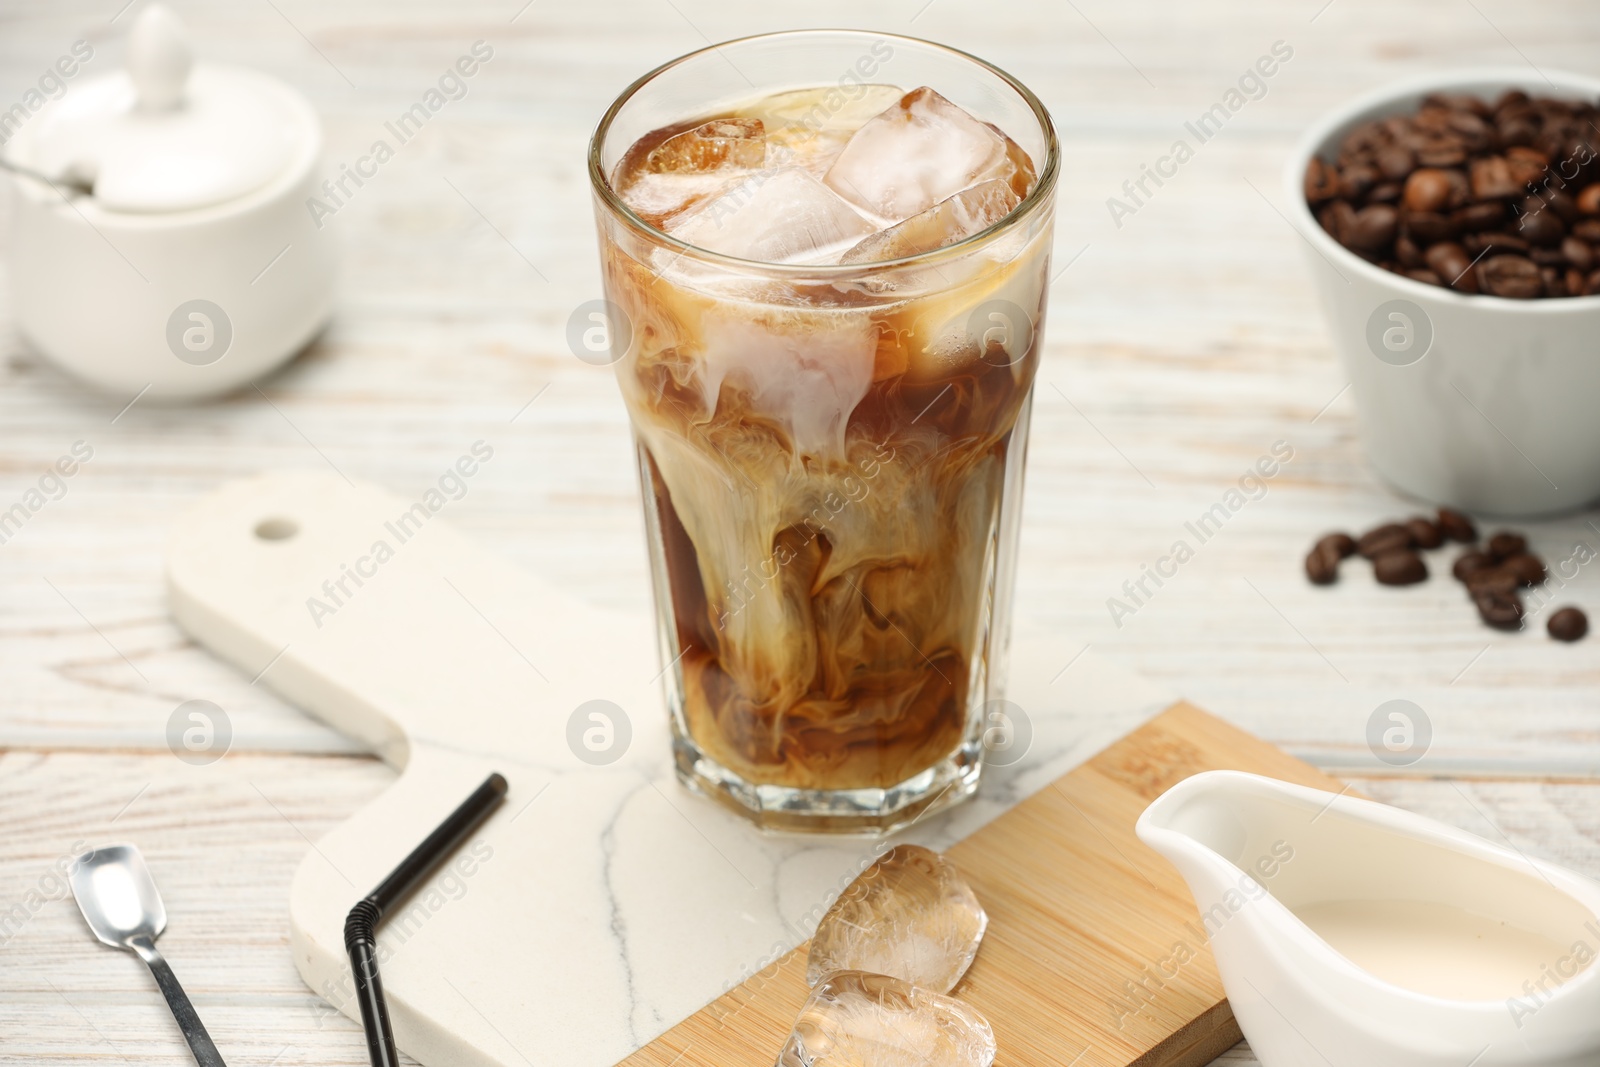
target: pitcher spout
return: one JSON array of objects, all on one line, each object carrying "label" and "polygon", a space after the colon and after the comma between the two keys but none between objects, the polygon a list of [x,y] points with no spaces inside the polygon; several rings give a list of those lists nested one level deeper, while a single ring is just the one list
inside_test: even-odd
[{"label": "pitcher spout", "polygon": [[[1275,827],[1268,817],[1273,792],[1287,784],[1232,772],[1208,772],[1189,778],[1166,792],[1148,807],[1135,826],[1139,838],[1179,869],[1198,900],[1214,901],[1210,908],[1202,907],[1202,920],[1209,934],[1225,919],[1242,912],[1246,903],[1270,896],[1268,886],[1297,855],[1291,833],[1273,834]],[[1270,910],[1250,916],[1257,923],[1285,923],[1289,917]]]}]

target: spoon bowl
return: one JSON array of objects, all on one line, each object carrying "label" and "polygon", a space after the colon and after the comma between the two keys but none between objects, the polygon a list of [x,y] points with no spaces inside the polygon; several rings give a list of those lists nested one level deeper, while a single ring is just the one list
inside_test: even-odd
[{"label": "spoon bowl", "polygon": [[98,940],[112,947],[131,949],[133,939],[142,938],[154,941],[164,931],[167,920],[164,906],[141,852],[133,845],[111,845],[78,856],[69,874],[72,891],[87,924]]},{"label": "spoon bowl", "polygon": [[196,1060],[200,1067],[225,1067],[224,1061],[172,970],[153,943],[165,929],[168,916],[143,856],[136,846],[125,844],[102,847],[76,856],[67,876],[75,899],[91,931],[103,944],[136,953],[151,970]]}]

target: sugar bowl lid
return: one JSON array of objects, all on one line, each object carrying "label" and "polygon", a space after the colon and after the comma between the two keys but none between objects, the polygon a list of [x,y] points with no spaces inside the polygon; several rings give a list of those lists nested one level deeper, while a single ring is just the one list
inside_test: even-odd
[{"label": "sugar bowl lid", "polygon": [[98,205],[105,210],[138,213],[166,213],[206,207],[240,197],[266,185],[286,170],[308,140],[318,138],[315,116],[293,89],[265,75],[239,68],[195,64],[187,32],[178,17],[166,6],[153,2],[140,13],[127,40],[126,69],[82,84],[42,113],[26,139],[26,163],[39,172],[89,186]]}]

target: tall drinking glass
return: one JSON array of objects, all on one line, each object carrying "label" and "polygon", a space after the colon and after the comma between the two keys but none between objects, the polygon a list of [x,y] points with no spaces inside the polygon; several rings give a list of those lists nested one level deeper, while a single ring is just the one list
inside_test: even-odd
[{"label": "tall drinking glass", "polygon": [[867,32],[803,31],[741,39],[687,55],[640,78],[604,114],[589,152],[616,372],[636,440],[677,773],[683,782],[771,829],[886,831],[975,792],[982,771],[984,712],[1002,687],[1027,430],[1046,297],[1059,149],[1047,111],[1011,76],[969,55],[924,41]]}]

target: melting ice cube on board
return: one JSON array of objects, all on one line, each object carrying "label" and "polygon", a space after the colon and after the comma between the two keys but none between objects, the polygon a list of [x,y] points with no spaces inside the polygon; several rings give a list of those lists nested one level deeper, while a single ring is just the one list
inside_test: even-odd
[{"label": "melting ice cube on board", "polygon": [[875,230],[873,226],[832,190],[803,168],[790,167],[757,173],[694,210],[677,218],[667,231],[680,240],[717,253],[769,263],[816,263],[831,260]]},{"label": "melting ice cube on board", "polygon": [[731,168],[759,168],[764,164],[767,146],[764,125],[759,118],[726,118],[714,120],[668,138],[646,156],[646,169],[652,172],[693,173]]},{"label": "melting ice cube on board", "polygon": [[896,225],[868,237],[842,255],[841,263],[860,263],[881,261],[919,254],[952,244],[978,233],[1000,221],[1020,202],[1008,182],[1000,179],[990,179],[954,195]]},{"label": "melting ice cube on board", "polygon": [[896,104],[866,122],[850,139],[825,176],[826,183],[839,194],[866,211],[892,222],[908,219],[968,187],[993,178],[1011,180],[1018,173],[1006,138],[932,89],[924,86],[905,94]]},{"label": "melting ice cube on board", "polygon": [[806,980],[813,986],[836,970],[857,970],[889,975],[939,993],[952,991],[974,960],[987,925],[987,915],[970,886],[951,863],[933,851],[919,846],[902,844],[890,849],[847,887],[822,918],[811,943]]},{"label": "melting ice cube on board", "polygon": [[991,1067],[997,1050],[992,1028],[979,1012],[958,1000],[884,975],[844,970],[831,975],[814,990],[801,1011],[777,1061],[777,1067]]}]

